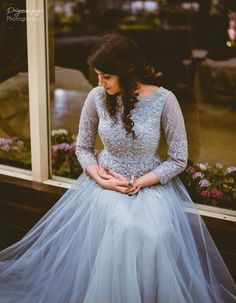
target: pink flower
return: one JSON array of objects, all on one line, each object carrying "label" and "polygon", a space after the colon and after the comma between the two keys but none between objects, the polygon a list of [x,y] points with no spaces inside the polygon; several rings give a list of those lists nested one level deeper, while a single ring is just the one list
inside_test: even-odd
[{"label": "pink flower", "polygon": [[204,197],[209,197],[207,198],[211,197],[211,192],[208,190],[202,190],[204,191],[200,192],[200,195]]},{"label": "pink flower", "polygon": [[73,147],[71,144],[65,143],[60,143],[62,144],[53,145],[52,148],[53,151],[63,150],[65,151],[69,151],[74,148]]},{"label": "pink flower", "polygon": [[186,172],[190,172],[188,173],[193,174],[197,171],[196,170],[194,167],[190,166],[189,165],[186,169]]},{"label": "pink flower", "polygon": [[213,188],[211,191],[212,195],[213,198],[220,199],[222,197],[223,193],[218,189],[217,188]]},{"label": "pink flower", "polygon": [[75,154],[76,147],[76,143],[74,141],[71,145],[70,153],[73,154]]},{"label": "pink flower", "polygon": [[204,178],[204,174],[200,172],[195,172],[192,177],[193,179],[200,178],[200,179]]},{"label": "pink flower", "polygon": [[199,182],[200,187],[207,187],[211,185],[211,183],[206,179],[201,179]]},{"label": "pink flower", "polygon": [[9,151],[12,143],[13,143],[13,139],[10,137],[8,136],[4,138],[0,138],[0,148],[4,151]]}]

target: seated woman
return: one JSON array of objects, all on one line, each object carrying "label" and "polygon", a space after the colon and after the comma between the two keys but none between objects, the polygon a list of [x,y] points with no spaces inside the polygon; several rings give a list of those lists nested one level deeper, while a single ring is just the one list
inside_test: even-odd
[{"label": "seated woman", "polygon": [[[165,88],[149,84],[157,75],[153,69],[147,65],[136,44],[127,38],[117,34],[111,34],[102,38],[91,52],[89,62],[98,74],[99,86],[91,90],[85,102],[81,116],[76,154],[85,171],[65,194],[22,240],[0,253],[0,302],[35,303],[198,303],[234,303],[236,298],[236,289],[232,279],[203,222],[183,185],[177,176],[187,165],[187,143],[183,117],[177,100],[174,94]],[[162,162],[156,152],[159,143],[161,126],[168,142],[168,158]],[[106,147],[96,158],[93,145],[98,131]]]}]

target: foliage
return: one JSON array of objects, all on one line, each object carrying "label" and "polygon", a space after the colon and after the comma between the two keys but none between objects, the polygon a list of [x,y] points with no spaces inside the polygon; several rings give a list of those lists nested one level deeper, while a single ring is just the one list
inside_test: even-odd
[{"label": "foliage", "polygon": [[228,167],[223,166],[221,163],[212,164],[206,163],[201,163],[195,164],[191,163],[187,168],[181,175],[181,179],[186,187],[190,195],[194,202],[218,207],[228,208],[236,210],[236,167],[232,166]]},{"label": "foliage", "polygon": [[31,167],[31,161],[30,144],[30,140],[22,140],[17,137],[6,136],[4,137],[0,137],[0,155],[1,163],[9,165],[15,165],[21,168],[30,169]]},{"label": "foliage", "polygon": [[[191,197],[194,202],[213,206],[227,208],[236,210],[236,167],[232,166],[228,167],[224,167],[221,163],[212,164],[206,163],[190,163],[186,169],[180,176]],[[82,172],[82,169],[75,155],[75,147],[76,137],[64,129],[58,129],[51,132],[51,147],[52,171],[54,175],[76,179]],[[30,141],[23,141],[16,137],[6,136],[8,137],[0,138],[0,155],[1,163],[7,164],[30,169],[31,162],[30,147]]]},{"label": "foliage", "polygon": [[155,14],[147,12],[143,12],[137,15],[129,15],[125,18],[123,19],[122,23],[118,26],[120,30],[146,30],[158,28],[160,25],[160,20]]},{"label": "foliage", "polygon": [[76,140],[75,136],[69,133],[64,129],[60,129],[58,130],[53,130],[51,138],[52,142],[52,170],[54,175],[66,177],[71,178],[76,178],[82,173],[82,169],[75,155],[75,140]]},{"label": "foliage", "polygon": [[[76,178],[82,173],[82,169],[75,155],[75,136],[69,133],[63,129],[53,130],[51,136],[51,141],[52,147],[51,151],[52,159],[52,171],[54,175],[71,178]],[[0,138],[0,162],[7,165],[16,166],[20,168],[31,169],[31,163],[30,140],[22,140],[17,137],[8,136]]]}]

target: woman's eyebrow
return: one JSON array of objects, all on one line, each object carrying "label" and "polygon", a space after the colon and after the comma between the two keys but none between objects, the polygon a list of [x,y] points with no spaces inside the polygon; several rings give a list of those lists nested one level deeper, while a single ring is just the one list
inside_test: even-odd
[{"label": "woman's eyebrow", "polygon": [[93,70],[98,74],[105,74],[103,72],[95,69]]},{"label": "woman's eyebrow", "polygon": [[108,73],[105,73],[101,71],[95,69],[95,73],[96,71],[97,75],[110,76],[112,75]]}]

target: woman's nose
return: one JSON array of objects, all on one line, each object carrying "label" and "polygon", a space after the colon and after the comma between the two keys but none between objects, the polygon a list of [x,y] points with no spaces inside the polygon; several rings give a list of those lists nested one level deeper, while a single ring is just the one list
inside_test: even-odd
[{"label": "woman's nose", "polygon": [[100,86],[104,86],[104,80],[99,77],[98,80],[98,85]]}]

